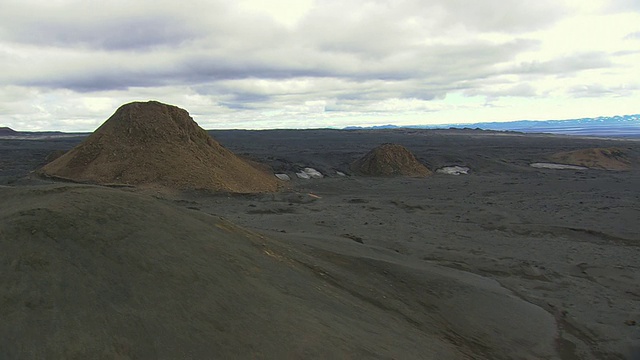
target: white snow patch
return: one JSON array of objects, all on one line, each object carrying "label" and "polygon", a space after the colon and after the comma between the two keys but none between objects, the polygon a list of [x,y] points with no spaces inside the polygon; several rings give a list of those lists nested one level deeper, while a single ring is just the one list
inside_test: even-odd
[{"label": "white snow patch", "polygon": [[336,171],[336,174],[339,176],[345,177],[346,175],[345,173],[338,171]]},{"label": "white snow patch", "polygon": [[318,179],[319,178],[323,178],[323,176],[320,172],[315,169],[307,167],[302,171],[312,178]]},{"label": "white snow patch", "polygon": [[587,170],[588,168],[580,166],[570,165],[566,164],[550,163],[533,163],[529,166],[536,168],[556,169],[581,170]]},{"label": "white snow patch", "polygon": [[290,179],[290,177],[286,174],[279,173],[274,175],[276,176],[276,177],[281,180],[285,181],[289,181]]},{"label": "white snow patch", "polygon": [[301,179],[309,179],[311,178],[310,175],[303,171],[296,173],[296,176]]},{"label": "white snow patch", "polygon": [[445,167],[436,170],[437,173],[441,173],[451,175],[457,175],[464,174],[466,175],[470,169],[468,167],[456,166],[453,166],[449,167]]}]

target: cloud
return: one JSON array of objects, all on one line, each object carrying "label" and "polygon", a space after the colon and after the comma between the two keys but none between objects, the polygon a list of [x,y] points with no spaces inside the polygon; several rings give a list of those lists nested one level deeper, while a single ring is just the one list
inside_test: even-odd
[{"label": "cloud", "polygon": [[369,61],[367,55],[326,53],[318,49],[309,49],[303,53],[293,45],[286,44],[276,49],[259,49],[251,51],[206,52],[199,49],[184,48],[179,51],[159,49],[142,53],[133,53],[122,51],[109,51],[89,52],[51,48],[25,49],[37,55],[26,60],[36,72],[24,72],[19,70],[23,64],[17,62],[18,55],[6,61],[8,67],[15,66],[15,71],[6,72],[7,80],[20,85],[50,88],[65,88],[80,92],[89,92],[103,90],[119,90],[134,87],[164,86],[172,84],[185,84],[196,85],[232,79],[251,79],[342,78],[360,82],[373,79],[383,80],[424,79],[432,85],[438,85],[490,75],[497,64],[508,62],[518,53],[534,46],[535,42],[524,40],[517,40],[506,43],[494,43],[483,41],[452,45],[438,44],[416,49],[408,48],[402,52],[391,54],[374,62]]},{"label": "cloud", "polygon": [[157,6],[142,7],[129,2],[115,1],[104,2],[68,1],[43,2],[25,1],[8,1],[3,6],[3,10],[0,16],[0,34],[5,40],[43,46],[68,46],[116,50],[138,50],[153,46],[177,44],[196,35],[198,31],[187,22],[183,15]]},{"label": "cloud", "polygon": [[[463,68],[488,70],[489,65],[506,61],[527,44],[522,39],[503,43],[489,43],[470,38],[453,44],[443,40],[432,42],[424,39],[438,39],[441,29],[454,28],[456,24],[467,23],[472,27],[497,27],[495,21],[485,24],[486,16],[465,10],[461,13],[447,1],[418,2],[405,0],[398,5],[383,1],[326,2],[318,3],[304,16],[299,16],[299,25],[294,29],[283,28],[277,21],[261,16],[259,12],[244,12],[220,2],[190,1],[178,7],[167,1],[142,1],[133,3],[117,1],[95,4],[69,0],[42,4],[39,12],[30,12],[35,2],[12,2],[0,16],[1,37],[32,54],[28,61],[36,71],[30,74],[20,70],[20,55],[4,60],[16,68],[9,80],[21,85],[69,89],[82,92],[173,84],[197,84],[230,79],[257,78],[283,79],[302,77],[342,77],[354,79],[404,79],[426,76],[437,81],[448,76],[463,75]],[[496,1],[488,1],[486,8],[501,9]],[[524,8],[514,2],[515,19]],[[507,24],[504,31],[514,29]]]},{"label": "cloud", "polygon": [[548,61],[535,61],[520,63],[513,69],[513,73],[522,74],[550,74],[562,76],[570,75],[585,70],[613,67],[613,64],[608,54],[601,52],[589,52],[587,53],[580,53],[558,58]]},{"label": "cloud", "polygon": [[583,97],[589,98],[610,97],[626,97],[631,95],[635,92],[640,89],[640,84],[625,84],[617,86],[607,86],[600,84],[590,84],[588,85],[583,85],[575,86],[569,89],[568,92],[571,96],[582,98]]},{"label": "cloud", "polygon": [[[435,113],[445,108],[454,93],[464,102],[472,98],[490,99],[540,98],[549,94],[580,94],[582,84],[617,91],[625,73],[637,70],[638,54],[630,44],[638,38],[635,25],[640,18],[630,13],[607,14],[607,1],[585,7],[573,1],[465,0],[353,0],[349,1],[275,0],[267,4],[256,0],[188,0],[178,3],[167,0],[90,2],[77,0],[4,0],[0,20],[0,82],[6,95],[15,90],[26,96],[17,106],[0,99],[0,121],[39,124],[85,127],[109,114],[105,107],[117,107],[120,101],[156,99],[175,102],[201,117],[226,119],[234,124],[262,122],[281,125],[294,119],[334,123],[337,115],[365,121],[361,117],[392,113],[403,114]],[[627,11],[636,2],[628,2],[616,11]],[[468,106],[481,106],[475,100]]]},{"label": "cloud", "polygon": [[626,40],[640,40],[640,31],[636,32],[635,32],[627,34],[624,38]]},{"label": "cloud", "polygon": [[521,83],[513,84],[507,82],[470,89],[464,92],[466,96],[484,96],[489,99],[504,97],[534,97],[538,95],[536,88],[529,83]]},{"label": "cloud", "polygon": [[438,5],[444,9],[447,15],[446,19],[451,23],[460,23],[471,30],[509,33],[522,32],[540,29],[549,26],[561,18],[567,15],[570,9],[561,2],[545,0],[530,2],[515,0],[490,0],[480,1],[452,0],[442,0]]},{"label": "cloud", "polygon": [[627,12],[629,11],[640,12],[640,3],[635,0],[617,0],[613,1],[609,1],[606,5],[606,9],[613,12]]}]

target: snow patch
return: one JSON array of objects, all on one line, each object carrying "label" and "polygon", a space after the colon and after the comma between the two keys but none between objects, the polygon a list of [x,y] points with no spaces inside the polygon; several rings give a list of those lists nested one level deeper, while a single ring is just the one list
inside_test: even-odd
[{"label": "snow patch", "polygon": [[449,167],[445,167],[436,170],[437,173],[441,173],[451,175],[457,175],[464,174],[466,175],[470,169],[468,167],[456,166],[453,166]]},{"label": "snow patch", "polygon": [[309,179],[311,178],[306,172],[302,171],[301,172],[297,172],[296,175],[298,178],[303,179]]},{"label": "snow patch", "polygon": [[565,169],[570,170],[587,170],[588,168],[580,166],[571,165],[554,163],[533,163],[529,166],[536,168],[555,169],[559,169],[561,170]]},{"label": "snow patch", "polygon": [[281,180],[285,181],[289,181],[290,179],[290,177],[286,174],[279,173],[274,175],[276,176],[276,177]]},{"label": "snow patch", "polygon": [[323,178],[323,176],[320,172],[315,169],[307,167],[308,168],[304,168],[303,172],[310,176],[310,177],[315,179],[322,178]]}]

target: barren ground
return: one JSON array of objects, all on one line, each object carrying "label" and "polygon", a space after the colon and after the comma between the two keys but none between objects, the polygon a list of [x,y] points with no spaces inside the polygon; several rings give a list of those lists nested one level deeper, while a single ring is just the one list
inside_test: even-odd
[{"label": "barren ground", "polygon": [[[225,289],[236,283],[246,292],[260,291],[255,302],[245,301],[240,305],[271,313],[257,318],[255,329],[210,330],[198,322],[204,337],[224,338],[233,345],[202,347],[196,355],[216,350],[221,355],[241,354],[265,357],[339,356],[395,358],[514,358],[611,359],[638,358],[640,343],[640,170],[640,142],[586,138],[483,132],[470,130],[345,132],[329,130],[301,131],[212,131],[214,138],[235,153],[268,164],[278,173],[288,173],[293,179],[288,190],[273,194],[239,195],[89,187],[80,186],[85,197],[125,203],[151,201],[147,209],[162,208],[175,214],[163,241],[169,242],[185,231],[194,231],[198,239],[209,231],[186,219],[225,219],[262,237],[273,249],[272,263],[253,254],[246,257],[246,262],[259,261],[260,279],[247,283],[229,274]],[[61,186],[25,176],[40,165],[51,151],[72,148],[79,139],[30,141],[0,140],[0,183],[4,196],[14,196],[14,203],[5,202],[0,212],[0,234],[9,245],[21,240],[13,225],[17,203],[35,209],[50,206],[59,198],[43,201],[39,187]],[[402,144],[431,169],[457,165],[470,167],[469,175],[435,174],[424,179],[347,177],[336,176],[336,170],[349,174],[349,164],[374,147],[387,142]],[[535,169],[528,164],[548,161],[552,153],[594,147],[624,148],[635,160],[630,171]],[[170,336],[172,331],[189,331],[188,322],[182,328],[158,327],[158,321],[178,321],[174,318],[151,317],[159,338]],[[294,171],[310,166],[328,176],[322,179],[296,179]],[[274,331],[268,331],[270,316],[287,312],[280,304],[290,304],[292,317],[273,323]],[[130,347],[138,341],[161,354],[162,343],[150,345],[148,337],[127,340]],[[84,209],[86,219],[99,218],[99,200]],[[203,265],[197,270],[214,279],[220,269]],[[197,289],[180,288],[185,302],[194,301],[189,292],[203,296]],[[10,254],[3,254],[4,274],[12,272]],[[182,339],[175,346],[195,346],[199,338]],[[154,220],[147,219],[127,226],[151,228]],[[237,318],[233,311],[219,321],[232,325]],[[5,336],[13,330],[7,325],[0,325]],[[22,286],[39,287],[20,277]],[[264,351],[247,351],[247,346],[263,347]],[[138,245],[142,248],[154,242],[148,239]],[[69,192],[78,185],[63,185]],[[139,328],[128,334],[140,337]],[[297,334],[296,319],[303,320]],[[152,236],[138,231],[140,239]],[[167,301],[165,310],[177,305]],[[67,309],[60,305],[47,311]],[[175,270],[186,265],[177,261]],[[276,346],[264,348],[266,342]]]}]

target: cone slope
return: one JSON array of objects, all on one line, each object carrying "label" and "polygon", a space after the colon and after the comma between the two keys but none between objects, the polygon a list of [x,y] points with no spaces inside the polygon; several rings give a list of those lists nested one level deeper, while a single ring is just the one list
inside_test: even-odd
[{"label": "cone slope", "polygon": [[41,173],[47,176],[62,178],[75,181],[101,184],[158,185],[180,189],[202,189],[245,193],[275,191],[278,187],[278,181],[272,176],[250,165],[219,144],[194,122],[185,109],[152,101],[147,103],[135,102],[121,106],[105,123],[79,145],[62,156],[42,168]]},{"label": "cone slope", "polygon": [[417,160],[411,152],[401,145],[386,143],[372,150],[363,157],[352,163],[351,168],[356,174],[370,176],[397,176],[424,177],[432,174],[432,172]]}]

